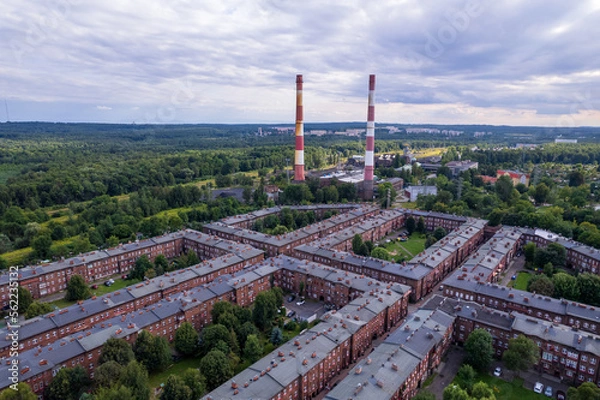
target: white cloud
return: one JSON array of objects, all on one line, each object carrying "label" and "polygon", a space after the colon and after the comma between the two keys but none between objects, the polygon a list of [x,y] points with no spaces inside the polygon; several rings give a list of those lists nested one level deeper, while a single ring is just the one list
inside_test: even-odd
[{"label": "white cloud", "polygon": [[104,111],[111,110],[112,110],[112,107],[102,105],[98,105],[97,107],[96,105],[96,109]]},{"label": "white cloud", "polygon": [[[579,2],[515,1],[508,3],[479,0],[477,9],[472,9],[466,0],[426,3],[417,0],[362,2],[256,0],[250,3],[227,0],[212,2],[140,0],[113,2],[65,0],[58,5],[34,3],[25,8],[14,2],[0,3],[0,34],[3,38],[0,56],[0,85],[14,100],[26,104],[13,119],[30,120],[75,120],[82,118],[112,122],[153,119],[159,122],[293,122],[295,73],[304,73],[306,122],[364,119],[368,73],[377,73],[378,114],[388,122],[497,123],[550,125],[561,116],[578,115],[583,122],[600,107],[600,42],[590,39],[600,36],[600,11],[593,0]],[[590,101],[580,102],[577,95],[589,92]],[[56,113],[57,105],[69,104],[68,110]],[[95,105],[112,104],[113,113],[102,113],[112,107]],[[80,112],[87,107],[98,114]],[[386,114],[387,109],[400,112]]]}]

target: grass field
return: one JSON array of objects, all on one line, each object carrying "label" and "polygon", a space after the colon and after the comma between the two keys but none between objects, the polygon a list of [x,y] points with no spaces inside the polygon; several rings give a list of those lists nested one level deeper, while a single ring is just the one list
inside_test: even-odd
[{"label": "grass field", "polygon": [[[137,284],[141,280],[124,280],[117,277],[114,284],[109,287],[101,283],[97,283],[98,287],[97,289],[90,289],[92,294],[92,295],[99,296],[119,290],[131,285]],[[54,305],[61,309],[69,306],[75,304],[75,301],[67,301],[63,299],[61,299],[54,301],[50,302],[50,304]]]},{"label": "grass field", "polygon": [[529,281],[531,278],[531,274],[527,272],[522,271],[518,273],[517,278],[514,282],[512,287],[519,290],[527,290],[527,285]]},{"label": "grass field", "polygon": [[153,373],[149,375],[149,386],[152,388],[156,388],[162,383],[166,383],[168,376],[172,375],[172,374],[181,376],[186,369],[191,368],[198,368],[200,362],[200,358],[184,358],[175,363],[168,367],[165,371]]},{"label": "grass field", "polygon": [[523,400],[533,400],[548,399],[541,394],[537,394],[530,390],[523,388],[523,379],[519,378],[515,378],[511,383],[487,374],[481,374],[477,376],[476,381],[482,381],[488,384],[494,391],[497,400],[512,400],[516,399]]},{"label": "grass field", "polygon": [[409,259],[410,259],[424,250],[425,240],[425,235],[420,234],[416,232],[413,232],[406,242],[394,241],[384,244],[385,249],[389,251],[393,255],[403,255]]}]

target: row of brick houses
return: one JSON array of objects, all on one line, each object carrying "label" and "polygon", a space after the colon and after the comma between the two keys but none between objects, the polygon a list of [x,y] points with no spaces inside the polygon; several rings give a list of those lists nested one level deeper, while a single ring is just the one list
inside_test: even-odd
[{"label": "row of brick houses", "polygon": [[[225,243],[232,246],[232,253],[209,260],[204,261],[194,266],[162,275],[100,297],[94,297],[71,306],[28,320],[20,328],[20,347],[21,351],[51,342],[73,333],[84,330],[95,324],[119,315],[132,311],[136,311],[148,305],[173,295],[213,281],[221,275],[234,275],[245,268],[264,260],[264,252],[245,245]],[[11,342],[6,333],[10,330],[10,325],[5,329],[0,330],[0,357],[6,356],[10,350]],[[193,232],[194,238],[210,240],[209,236],[198,232]]]},{"label": "row of brick houses", "polygon": [[600,363],[600,335],[587,333],[567,325],[538,318],[525,313],[512,311],[507,313],[493,309],[479,303],[435,296],[423,308],[441,309],[456,317],[454,332],[454,340],[458,343],[463,343],[474,329],[481,328],[491,333],[493,340],[493,345],[498,358],[507,349],[509,340],[521,334],[533,340],[540,349],[540,359],[536,367],[540,372],[544,372],[560,378],[567,384],[579,385],[584,382],[593,382],[600,386],[600,374],[598,370]]},{"label": "row of brick houses", "polygon": [[299,245],[311,242],[321,237],[340,231],[368,218],[380,213],[380,212],[375,206],[365,206],[360,208],[354,208],[343,214],[336,215],[326,220],[308,226],[289,233],[275,236],[254,231],[244,228],[228,225],[222,222],[218,222],[204,225],[203,230],[205,233],[218,236],[226,239],[248,244],[265,251],[267,255],[271,257],[281,254],[291,255],[295,247]]},{"label": "row of brick houses", "polygon": [[[445,237],[415,257],[411,261],[400,264],[366,257],[357,256],[347,252],[336,250],[342,247],[351,247],[350,243],[355,232],[359,230],[365,231],[370,227],[363,224],[356,228],[348,228],[352,233],[345,235],[336,234],[329,237],[309,244],[296,247],[293,255],[298,258],[310,260],[329,265],[335,268],[369,276],[383,281],[396,282],[412,286],[412,300],[415,301],[430,293],[434,286],[455,269],[478,247],[483,240],[485,221],[473,219],[465,222]],[[332,242],[337,243],[332,250],[330,246]],[[340,246],[342,239],[345,244]]]},{"label": "row of brick houses", "polygon": [[[398,284],[388,285],[352,274],[347,274],[348,285],[362,281],[368,290],[337,311],[331,311],[322,316],[322,321],[312,328],[296,337],[249,367],[207,395],[203,399],[261,398],[276,399],[310,399],[326,388],[333,378],[364,354],[371,345],[373,339],[386,333],[406,315],[406,304],[409,288]],[[300,261],[311,272],[313,266],[323,272],[337,273],[326,267]],[[288,257],[282,260],[292,261]]]},{"label": "row of brick houses", "polygon": [[[35,299],[65,290],[68,282],[73,275],[81,275],[87,283],[118,274],[126,274],[133,268],[137,259],[145,254],[152,261],[157,256],[161,254],[168,258],[174,258],[191,249],[197,252],[198,256],[202,259],[212,258],[241,250],[247,247],[235,242],[214,238],[193,230],[183,230],[177,232],[133,243],[123,244],[111,249],[86,253],[76,257],[47,264],[23,268],[19,270],[19,285],[28,289]],[[0,278],[0,301],[3,307],[8,304],[9,296],[9,279],[7,274],[2,274]]]},{"label": "row of brick houses", "polygon": [[385,341],[374,349],[367,358],[361,361],[349,375],[324,397],[329,400],[364,399],[408,399],[412,398],[425,379],[432,374],[441,361],[442,357],[452,342],[454,323],[454,317],[441,310],[430,310],[420,309],[410,314],[405,322],[387,337]]},{"label": "row of brick houses", "polygon": [[[444,281],[444,294],[449,297],[469,301],[475,301],[488,307],[508,312],[517,312],[548,321],[564,324],[586,332],[600,334],[600,311],[595,307],[563,299],[557,299],[507,287],[496,284],[497,277],[514,257],[518,249],[526,242],[537,236],[532,236],[533,230],[510,227],[505,227],[500,230],[476,252],[469,257],[462,266]],[[537,245],[544,245],[548,243],[538,241]]]},{"label": "row of brick houses", "polygon": [[410,314],[405,322],[380,345],[324,397],[329,400],[363,399],[406,400],[412,398],[425,379],[435,370],[451,342],[464,344],[470,333],[478,328],[487,330],[492,336],[496,356],[500,357],[507,348],[509,340],[521,334],[533,340],[539,348],[540,360],[535,369],[560,378],[564,383],[578,385],[584,382],[593,382],[600,386],[600,375],[598,368],[600,361],[600,336],[584,333],[565,325],[546,321],[516,312],[507,313],[489,308],[475,302],[458,300],[436,295],[418,310]]},{"label": "row of brick houses", "polygon": [[[178,256],[191,249],[195,251],[202,260],[217,257],[232,252],[234,245],[240,245],[235,242],[228,243],[213,239],[210,243],[206,243],[207,236],[198,236],[195,231],[183,230],[177,232],[124,244],[105,250],[92,251],[70,258],[20,269],[18,278],[20,286],[27,288],[35,299],[65,290],[68,282],[72,276],[76,274],[81,276],[88,282],[97,281],[118,274],[126,274],[134,267],[136,259],[145,254],[151,260],[161,254],[170,259]],[[376,211],[375,207],[366,207],[355,204],[334,204],[332,205],[294,206],[289,208],[303,211],[313,211],[318,217],[322,217],[327,211],[346,212],[353,211],[352,217],[348,218],[341,214],[336,218],[342,223],[351,223],[356,218]],[[276,207],[271,209],[261,210],[242,216],[230,217],[224,220],[235,223],[236,218],[254,221],[272,214],[280,213],[282,208]],[[0,307],[7,307],[9,300],[9,274],[0,274]],[[294,232],[290,237],[299,234]]]},{"label": "row of brick houses", "polygon": [[[43,394],[43,389],[61,367],[83,365],[93,378],[93,371],[101,351],[102,344],[110,337],[118,337],[133,342],[142,328],[173,341],[175,331],[183,321],[189,321],[197,330],[211,322],[211,310],[216,301],[226,301],[244,305],[254,303],[255,295],[272,287],[270,282],[281,279],[281,269],[295,262],[299,277],[292,280],[311,279],[318,286],[325,287],[332,283],[331,291],[346,293],[341,299],[346,299],[347,322],[340,322],[340,326],[354,324],[354,339],[349,342],[352,356],[362,354],[374,338],[386,331],[405,316],[410,288],[400,285],[388,285],[351,274],[345,275],[347,279],[340,283],[336,277],[336,272],[325,266],[285,257],[266,260],[241,274],[223,274],[210,283],[196,284],[191,288],[179,290],[171,294],[135,308],[127,307],[123,312],[103,313],[109,318],[92,318],[81,325],[82,329],[61,331],[56,329],[43,335],[42,340],[29,343],[27,347],[23,346],[20,351],[18,368],[20,380],[29,383],[38,395]],[[8,386],[11,362],[0,365],[1,388]],[[79,313],[90,301],[76,305],[60,316]],[[50,313],[36,320],[55,324],[57,315]],[[145,290],[158,282],[136,285],[136,289]],[[20,332],[28,332],[27,326],[21,326]],[[172,276],[175,280],[186,272]],[[114,296],[121,296],[115,291]]]},{"label": "row of brick houses", "polygon": [[327,212],[336,212],[343,213],[362,207],[358,204],[350,203],[345,204],[339,203],[337,204],[300,205],[294,206],[287,206],[283,207],[279,206],[258,210],[245,214],[241,214],[224,218],[220,221],[226,225],[239,228],[251,229],[256,222],[264,219],[270,215],[280,215],[284,208],[304,212],[314,212],[315,216],[320,219],[324,217]]}]

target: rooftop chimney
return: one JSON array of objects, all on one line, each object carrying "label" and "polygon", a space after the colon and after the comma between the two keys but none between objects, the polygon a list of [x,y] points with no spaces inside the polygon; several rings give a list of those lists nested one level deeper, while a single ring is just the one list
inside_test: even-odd
[{"label": "rooftop chimney", "polygon": [[304,167],[304,137],[303,114],[303,100],[302,102],[303,94],[303,79],[302,75],[296,75],[296,114],[295,137],[296,138],[295,149],[294,181],[298,182],[302,182],[305,180]]},{"label": "rooftop chimney", "polygon": [[374,159],[374,127],[375,111],[374,102],[375,80],[375,75],[371,74],[369,77],[368,110],[366,134],[366,151],[365,160],[364,183],[364,191],[363,196],[364,200],[372,200],[373,196],[373,181]]}]

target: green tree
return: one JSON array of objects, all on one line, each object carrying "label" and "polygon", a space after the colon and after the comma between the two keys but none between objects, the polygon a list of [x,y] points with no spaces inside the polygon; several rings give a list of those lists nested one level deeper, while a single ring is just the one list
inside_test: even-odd
[{"label": "green tree", "polygon": [[129,274],[130,279],[134,279],[143,280],[147,270],[152,268],[152,264],[149,260],[147,255],[141,255],[136,261],[134,267]]},{"label": "green tree", "polygon": [[539,353],[539,349],[533,341],[523,335],[520,335],[516,338],[509,339],[508,349],[503,354],[502,360],[508,369],[518,372],[521,371],[525,371],[538,362],[540,357]]},{"label": "green tree", "polygon": [[204,377],[200,373],[200,371],[196,368],[189,368],[183,373],[182,378],[184,382],[190,389],[192,393],[191,399],[200,399],[204,394],[206,390]]},{"label": "green tree", "polygon": [[245,344],[244,351],[244,357],[253,363],[261,358],[263,350],[263,348],[259,340],[256,335],[250,335],[247,339]]},{"label": "green tree", "polygon": [[577,276],[577,283],[579,290],[580,295],[579,300],[584,303],[596,306],[600,306],[600,276],[594,274],[588,273],[582,273]]},{"label": "green tree", "polygon": [[451,384],[451,385],[445,388],[443,392],[443,400],[470,400],[470,397],[466,391],[455,384]]},{"label": "green tree", "polygon": [[186,321],[182,323],[178,329],[176,330],[174,342],[175,348],[177,351],[185,355],[190,355],[194,354],[197,350],[198,343],[199,337],[198,333],[190,323]]},{"label": "green tree", "polygon": [[600,388],[597,387],[595,383],[591,382],[586,382],[581,384],[578,388],[572,387],[568,388],[567,397],[570,400],[600,400]]},{"label": "green tree", "polygon": [[234,311],[234,306],[230,302],[224,301],[219,301],[214,304],[214,305],[211,311],[211,315],[213,323],[219,322],[218,321],[221,314],[229,313],[233,313]]},{"label": "green tree", "polygon": [[125,366],[135,359],[134,353],[129,343],[123,339],[117,338],[110,338],[103,344],[101,355],[98,362],[101,364],[111,361],[114,361],[123,366]]},{"label": "green tree", "polygon": [[406,220],[405,225],[405,227],[409,235],[410,235],[415,231],[416,227],[416,222],[413,216],[409,216]]},{"label": "green tree", "polygon": [[240,347],[244,348],[246,340],[250,335],[255,335],[257,336],[261,333],[255,325],[252,322],[248,321],[241,325],[237,331],[237,337],[239,338],[240,344],[239,342]]},{"label": "green tree", "polygon": [[437,240],[439,240],[446,236],[447,234],[446,230],[442,227],[436,227],[434,231],[433,232],[433,237]]},{"label": "green tree", "polygon": [[385,248],[381,247],[375,247],[371,253],[371,257],[383,260],[389,261],[391,260],[391,256],[390,254]]},{"label": "green tree", "polygon": [[425,233],[426,229],[424,218],[421,216],[420,216],[417,222],[416,229],[417,232],[421,233]]},{"label": "green tree", "polygon": [[18,286],[17,294],[18,298],[18,311],[19,313],[23,313],[28,310],[28,309],[33,302],[33,298],[31,294],[28,289],[22,286]]},{"label": "green tree", "polygon": [[124,369],[119,382],[126,387],[130,389],[133,396],[131,399],[138,400],[148,400],[150,396],[150,389],[148,385],[148,373],[144,366],[136,361],[131,361]]},{"label": "green tree", "polygon": [[487,330],[479,328],[472,331],[465,342],[465,349],[466,353],[465,362],[471,365],[475,369],[479,371],[484,371],[488,369],[493,359],[494,351],[492,344],[493,339],[491,335]]},{"label": "green tree", "polygon": [[157,276],[163,275],[165,271],[169,270],[169,264],[167,259],[164,255],[160,254],[155,258],[154,263],[154,268]]},{"label": "green tree", "polygon": [[192,392],[190,388],[185,384],[182,378],[176,375],[170,375],[167,379],[167,381],[160,396],[160,400],[191,400]]},{"label": "green tree", "polygon": [[474,399],[479,400],[485,399],[486,400],[495,400],[496,398],[492,389],[484,382],[480,381],[480,382],[474,384],[471,393],[471,395]]},{"label": "green tree", "polygon": [[470,392],[473,387],[475,383],[476,373],[475,369],[469,364],[463,364],[457,373],[457,376],[460,382],[460,386]]},{"label": "green tree", "polygon": [[197,264],[200,263],[200,259],[195,251],[191,250],[189,250],[186,254],[187,260],[187,264],[188,266],[192,266]]},{"label": "green tree", "polygon": [[551,297],[554,293],[554,285],[551,279],[544,275],[534,275],[529,281],[527,285],[527,289],[528,291]]},{"label": "green tree", "polygon": [[91,296],[91,292],[84,279],[84,278],[79,275],[75,274],[71,278],[68,283],[65,296],[65,300],[69,301],[82,300],[89,298]]},{"label": "green tree", "polygon": [[0,394],[0,400],[37,400],[38,396],[34,393],[29,385],[23,382],[19,382],[16,387],[17,390],[11,390],[7,389],[3,390]]},{"label": "green tree", "polygon": [[266,292],[262,292],[257,295],[255,301],[253,308],[253,321],[260,330],[264,331],[271,326],[271,322],[276,318],[278,309],[276,297],[272,292],[268,291]]},{"label": "green tree", "polygon": [[218,350],[212,350],[205,356],[204,356],[200,362],[199,368],[201,373],[206,379],[207,389],[211,391],[232,377],[233,375],[228,358],[224,353]]},{"label": "green tree", "polygon": [[576,170],[571,172],[570,172],[568,176],[569,184],[570,187],[577,187],[582,185],[585,183],[585,179],[582,172],[580,170]]},{"label": "green tree", "polygon": [[119,384],[120,385],[114,385],[110,387],[100,387],[94,396],[94,400],[115,400],[130,399],[134,398],[132,391],[127,387],[123,385]]},{"label": "green tree", "polygon": [[360,249],[363,243],[362,237],[358,234],[355,234],[352,240],[352,251],[357,254],[360,252]]},{"label": "green tree", "polygon": [[37,257],[44,259],[48,258],[52,255],[51,252],[51,247],[53,242],[49,232],[44,233],[37,236],[32,240],[31,245]]},{"label": "green tree", "polygon": [[224,326],[220,324],[213,324],[203,328],[201,332],[200,337],[201,350],[202,354],[207,354],[211,349],[215,348],[217,344],[220,340],[226,343],[228,343],[230,339],[230,333],[228,329]]},{"label": "green tree", "polygon": [[46,388],[44,394],[44,398],[51,400],[78,400],[82,393],[87,389],[91,382],[87,373],[80,365],[74,368],[62,368],[50,382],[50,383]]},{"label": "green tree", "polygon": [[500,200],[510,205],[514,200],[514,194],[518,193],[514,188],[512,180],[509,176],[502,176],[495,182],[495,190]]},{"label": "green tree", "polygon": [[123,372],[124,367],[120,364],[114,360],[110,360],[100,365],[95,369],[94,374],[94,379],[96,386],[101,387],[109,387],[118,381]]},{"label": "green tree", "polygon": [[271,332],[270,338],[270,342],[274,344],[276,346],[283,342],[284,339],[282,330],[278,327],[274,327]]},{"label": "green tree", "polygon": [[535,187],[533,196],[535,201],[538,205],[546,202],[547,199],[550,193],[550,189],[544,183],[540,183]]},{"label": "green tree", "polygon": [[535,243],[531,242],[529,242],[523,246],[523,252],[525,257],[525,261],[528,263],[532,263],[534,260],[535,255],[536,247]]},{"label": "green tree", "polygon": [[554,283],[554,293],[556,297],[561,298],[572,300],[579,300],[579,287],[577,283],[577,279],[571,275],[566,273],[560,272],[553,275],[552,280],[553,285]]},{"label": "green tree", "polygon": [[171,353],[166,339],[160,336],[155,336],[144,330],[141,330],[134,344],[133,350],[137,361],[144,365],[148,371],[160,371],[166,369],[171,361]]},{"label": "green tree", "polygon": [[53,307],[50,303],[45,303],[37,301],[34,301],[27,309],[25,313],[25,317],[28,319],[51,312],[54,308]]}]

